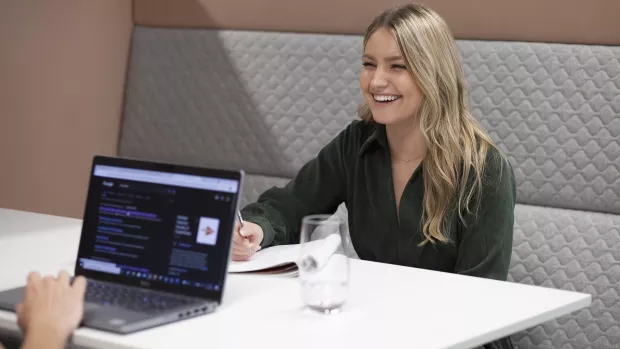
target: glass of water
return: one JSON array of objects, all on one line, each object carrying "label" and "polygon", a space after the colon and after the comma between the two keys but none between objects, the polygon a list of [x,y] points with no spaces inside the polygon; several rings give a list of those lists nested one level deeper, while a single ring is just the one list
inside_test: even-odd
[{"label": "glass of water", "polygon": [[347,298],[349,282],[349,260],[345,252],[345,247],[348,237],[345,222],[337,216],[325,215],[312,215],[303,217],[300,240],[300,253],[298,264],[302,299],[306,307],[312,310],[328,314],[336,313],[340,311]]}]

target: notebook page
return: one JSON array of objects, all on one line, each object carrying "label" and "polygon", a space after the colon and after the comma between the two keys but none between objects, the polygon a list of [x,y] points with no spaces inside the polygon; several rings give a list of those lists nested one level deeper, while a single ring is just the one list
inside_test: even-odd
[{"label": "notebook page", "polygon": [[258,271],[295,262],[299,256],[300,250],[300,244],[295,244],[293,245],[282,245],[272,246],[261,250],[256,253],[247,261],[231,261],[229,264],[228,271],[232,273],[248,272],[253,271]]}]

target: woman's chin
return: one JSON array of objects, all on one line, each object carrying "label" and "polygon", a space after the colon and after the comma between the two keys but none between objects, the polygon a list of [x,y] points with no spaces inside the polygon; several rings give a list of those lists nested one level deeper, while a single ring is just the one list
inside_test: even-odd
[{"label": "woman's chin", "polygon": [[373,113],[373,121],[380,124],[387,125],[395,125],[402,124],[408,122],[410,122],[412,118],[406,117],[401,117],[393,115],[387,115],[384,113]]}]

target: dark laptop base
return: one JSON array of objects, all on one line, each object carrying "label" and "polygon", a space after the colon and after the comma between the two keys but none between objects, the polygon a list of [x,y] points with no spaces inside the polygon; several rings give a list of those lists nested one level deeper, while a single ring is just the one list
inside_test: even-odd
[{"label": "dark laptop base", "polygon": [[[195,301],[185,306],[160,312],[156,314],[148,313],[143,313],[112,306],[103,306],[88,302],[84,304],[84,315],[80,327],[102,330],[119,334],[127,334],[194,317],[214,312],[217,308],[218,304],[216,302],[195,298]],[[14,312],[17,304],[23,300],[24,287],[19,287],[0,292],[0,309]]]}]

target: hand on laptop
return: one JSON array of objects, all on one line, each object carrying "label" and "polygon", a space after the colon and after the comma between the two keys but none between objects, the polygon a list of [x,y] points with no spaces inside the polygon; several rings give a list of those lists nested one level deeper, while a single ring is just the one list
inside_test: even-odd
[{"label": "hand on laptop", "polygon": [[255,254],[261,248],[260,245],[263,239],[264,235],[262,228],[258,225],[254,223],[244,221],[242,229],[238,221],[235,224],[235,228],[233,236],[232,260],[239,261],[247,260]]},{"label": "hand on laptop", "polygon": [[84,296],[86,288],[86,279],[80,275],[70,285],[70,275],[65,271],[61,271],[57,278],[49,277],[42,278],[38,273],[34,272],[29,274],[23,301],[16,308],[19,325],[27,337],[33,333],[44,332],[51,335],[58,336],[65,341],[78,326],[82,320],[84,303]]}]

